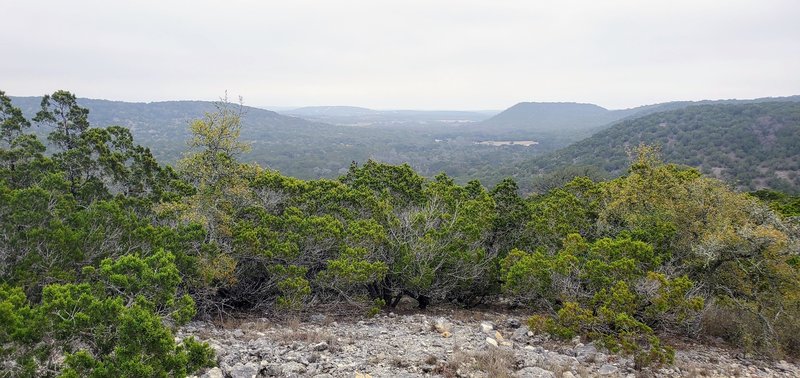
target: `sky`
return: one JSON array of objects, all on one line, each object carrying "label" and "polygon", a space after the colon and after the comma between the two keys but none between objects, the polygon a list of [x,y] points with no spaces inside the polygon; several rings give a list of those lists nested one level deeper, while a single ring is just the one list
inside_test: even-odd
[{"label": "sky", "polygon": [[84,1],[0,0],[0,89],[13,96],[39,96],[63,88],[83,97],[142,102],[185,99],[214,100],[225,94],[243,97],[246,106],[277,106],[348,105],[382,109],[503,109],[522,101],[560,101],[593,103],[615,109],[675,100],[750,98],[800,94],[800,0],[590,0],[584,1],[498,0],[476,1],[398,0],[174,1]]}]

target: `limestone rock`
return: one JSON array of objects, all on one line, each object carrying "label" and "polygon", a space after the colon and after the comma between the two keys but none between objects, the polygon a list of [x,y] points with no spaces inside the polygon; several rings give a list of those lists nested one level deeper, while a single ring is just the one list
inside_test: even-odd
[{"label": "limestone rock", "polygon": [[555,374],[553,372],[537,367],[527,367],[522,369],[517,372],[517,376],[520,378],[555,378]]},{"label": "limestone rock", "polygon": [[224,378],[224,375],[222,371],[219,367],[213,367],[215,368],[210,369],[204,374],[199,378]]},{"label": "limestone rock", "polygon": [[258,375],[259,371],[259,364],[254,363],[250,363],[244,364],[240,363],[232,367],[228,374],[232,378],[254,378]]},{"label": "limestone rock", "polygon": [[593,362],[597,354],[597,348],[591,343],[584,345],[580,344],[574,348],[575,355],[579,362],[585,363],[586,362]]},{"label": "limestone rock", "polygon": [[528,340],[529,338],[527,334],[528,333],[528,329],[525,325],[515,329],[511,337],[510,337],[512,341],[519,342],[524,342]]},{"label": "limestone rock", "polygon": [[[463,377],[484,377],[487,372],[475,366],[472,357],[501,351],[513,359],[514,375],[524,377],[551,377],[556,374],[568,378],[575,378],[581,373],[593,377],[625,377],[633,374],[631,357],[617,355],[609,357],[595,344],[548,339],[542,336],[528,336],[528,328],[523,321],[517,329],[510,326],[508,318],[488,313],[483,321],[438,314],[433,316],[423,314],[380,316],[367,320],[362,318],[346,318],[334,325],[329,316],[322,321],[323,314],[314,322],[304,323],[297,329],[286,327],[244,327],[230,329],[220,328],[210,323],[195,322],[175,332],[183,339],[194,337],[208,343],[217,353],[218,368],[205,370],[195,378],[288,377],[317,377],[321,378],[365,376],[386,377],[412,377],[437,376],[439,369]],[[744,359],[728,349],[706,345],[685,345],[676,351],[676,362],[674,366],[651,369],[653,377],[671,378],[705,372],[707,376],[730,376],[742,372],[741,376],[777,377],[800,376],[797,363],[782,361],[772,362]],[[19,368],[0,360],[0,371],[14,370]],[[240,333],[246,336],[239,339],[233,335]],[[450,362],[462,361],[457,367]]]},{"label": "limestone rock", "polygon": [[291,361],[286,363],[282,366],[282,370],[284,375],[303,374],[307,372],[306,368],[302,363]]},{"label": "limestone rock", "polygon": [[617,374],[619,372],[619,368],[616,366],[608,364],[604,364],[598,371],[598,374],[602,376],[608,376]]},{"label": "limestone rock", "polygon": [[324,351],[328,349],[329,347],[328,343],[323,341],[319,343],[311,345],[310,348],[315,351]]}]

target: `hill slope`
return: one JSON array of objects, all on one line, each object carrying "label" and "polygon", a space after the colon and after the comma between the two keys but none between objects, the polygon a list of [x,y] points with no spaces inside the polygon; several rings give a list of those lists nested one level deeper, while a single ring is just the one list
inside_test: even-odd
[{"label": "hill slope", "polygon": [[593,104],[569,103],[523,102],[511,107],[481,123],[482,127],[489,129],[503,130],[526,129],[524,130],[549,132],[556,131],[575,131],[589,129],[616,121],[626,116],[627,111],[612,111]]},{"label": "hill slope", "polygon": [[590,134],[603,129],[621,120],[636,118],[660,112],[680,109],[696,105],[737,104],[744,104],[783,101],[800,102],[800,96],[789,96],[787,97],[763,98],[740,100],[735,99],[725,100],[677,101],[647,105],[626,109],[609,110],[594,104],[563,102],[521,102],[484,121],[469,127],[475,129],[491,130],[495,132],[504,131],[524,131],[549,134],[554,133],[568,133],[578,135]]},{"label": "hill slope", "polygon": [[[408,163],[423,175],[432,176],[443,171],[462,183],[475,178],[490,186],[508,176],[516,177],[524,187],[538,174],[555,171],[572,164],[598,166],[613,174],[619,174],[627,162],[624,146],[644,142],[665,144],[665,157],[676,162],[699,166],[718,177],[740,181],[742,188],[767,187],[797,191],[795,160],[777,150],[737,153],[724,149],[742,144],[740,140],[720,131],[706,131],[750,120],[747,112],[736,114],[726,112],[705,114],[703,123],[670,139],[669,133],[646,131],[649,123],[660,118],[637,117],[667,109],[683,109],[694,104],[690,102],[673,102],[611,112],[596,105],[568,103],[528,103],[518,104],[486,122],[441,122],[481,113],[455,112],[378,111],[360,108],[338,107],[307,108],[300,112],[335,115],[336,120],[344,120],[349,114],[362,121],[375,112],[374,124],[382,127],[353,127],[332,125],[284,115],[258,108],[246,107],[241,138],[252,143],[253,151],[242,158],[302,179],[333,178],[344,172],[352,161],[363,162],[369,158],[393,164]],[[198,101],[176,101],[145,103],[133,103],[80,98],[78,103],[90,109],[90,122],[96,126],[120,125],[131,129],[138,143],[148,146],[159,160],[166,163],[175,163],[186,148],[189,122],[214,108],[214,103]],[[12,97],[13,103],[31,117],[39,109],[40,97]],[[691,159],[698,149],[709,149],[698,144],[701,140],[721,149],[706,160]],[[495,146],[475,143],[481,141],[504,141],[533,140],[540,143],[529,147],[518,145]],[[607,122],[616,117],[618,125],[553,155],[544,155],[609,127]],[[709,102],[711,107],[762,102],[770,99],[728,100]],[[642,138],[634,138],[636,130],[642,121]],[[767,165],[750,171],[740,166],[753,167],[763,163]],[[34,128],[37,133],[46,134],[49,130]],[[762,161],[770,152],[779,155]],[[799,95],[781,100],[800,100]],[[605,150],[592,144],[605,143]],[[550,131],[538,131],[536,124]],[[681,119],[677,127],[689,121]],[[774,143],[790,143],[781,139]],[[715,126],[706,130],[705,124]]]},{"label": "hill slope", "polygon": [[664,161],[698,167],[705,173],[727,181],[744,190],[769,188],[792,192],[800,192],[800,102],[765,102],[763,103],[699,105],[649,115],[623,121],[588,138],[563,149],[534,159],[521,167],[524,176],[556,171],[571,166],[582,166],[597,167],[612,175],[623,174],[628,162],[626,150],[641,143],[660,145]]},{"label": "hill slope", "polygon": [[[111,125],[123,126],[131,130],[138,142],[151,148],[158,159],[168,162],[176,161],[185,147],[185,142],[189,136],[188,126],[191,120],[201,117],[205,113],[215,110],[213,102],[199,101],[173,101],[142,103],[137,103],[79,98],[78,103],[82,106],[90,109],[89,120],[92,125],[103,127]],[[244,107],[242,139],[247,141],[294,140],[300,137],[312,137],[333,126],[318,123],[299,118],[282,115],[268,110],[250,107]],[[29,119],[39,110],[41,97],[12,97],[12,102],[22,110]]]},{"label": "hill slope", "polygon": [[[245,107],[241,139],[252,143],[252,152],[242,157],[243,162],[256,162],[291,176],[305,179],[334,178],[345,172],[352,161],[363,162],[369,159],[395,164],[407,162],[424,175],[431,176],[443,171],[463,182],[473,178],[488,179],[482,174],[498,164],[509,165],[525,161],[543,149],[523,147],[501,148],[474,144],[475,138],[458,131],[460,127],[442,123],[412,126],[419,119],[445,119],[440,117],[460,117],[469,112],[374,111],[385,120],[407,120],[393,126],[377,127],[355,127],[332,125],[284,115],[258,108]],[[131,128],[137,143],[147,146],[162,163],[175,163],[186,149],[189,122],[214,109],[213,102],[193,101],[176,101],[145,103],[135,103],[78,98],[78,103],[90,110],[89,118],[92,125],[99,127],[117,125]],[[12,97],[12,102],[30,118],[38,111],[41,97]],[[332,108],[331,112],[341,111],[358,112],[363,110],[351,108],[344,109]],[[34,126],[33,130],[43,136],[51,131]],[[316,109],[318,113],[325,113],[325,109]]]}]

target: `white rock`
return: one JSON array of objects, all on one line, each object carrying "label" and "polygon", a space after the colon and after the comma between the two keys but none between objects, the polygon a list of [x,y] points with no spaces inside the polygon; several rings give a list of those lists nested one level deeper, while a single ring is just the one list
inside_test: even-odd
[{"label": "white rock", "polygon": [[555,374],[551,371],[545,370],[539,367],[527,367],[522,369],[517,372],[517,376],[520,378],[555,378]]},{"label": "white rock", "polygon": [[617,373],[618,373],[619,369],[618,367],[613,365],[607,364],[605,364],[598,370],[598,374],[602,376],[613,375]]},{"label": "white rock", "polygon": [[312,350],[317,351],[324,351],[328,349],[329,347],[328,343],[323,341],[317,344],[314,344],[310,346]]},{"label": "white rock", "polygon": [[255,363],[251,363],[243,364],[239,363],[232,367],[228,374],[232,378],[254,378],[258,375],[259,371],[260,365]]},{"label": "white rock", "polygon": [[777,368],[784,371],[793,372],[798,370],[797,367],[791,364],[784,360],[780,360],[776,365],[776,369]]},{"label": "white rock", "polygon": [[224,378],[224,375],[222,371],[219,367],[214,367],[201,376],[200,378]]},{"label": "white rock", "polygon": [[492,335],[493,333],[494,328],[492,324],[487,322],[482,322],[480,325],[482,332],[487,334]]},{"label": "white rock", "polygon": [[491,345],[495,347],[498,347],[498,344],[496,340],[490,337],[487,337],[486,339],[486,343]]},{"label": "white rock", "polygon": [[511,337],[511,340],[518,342],[523,342],[527,340],[528,338],[527,334],[529,329],[525,326],[518,327],[520,328],[515,329]]},{"label": "white rock", "polygon": [[578,361],[582,362],[593,361],[597,354],[597,350],[595,346],[591,343],[586,345],[580,344],[574,348],[575,355]]},{"label": "white rock", "polygon": [[298,362],[291,361],[283,364],[282,368],[284,375],[298,374],[302,374],[306,372],[306,367],[302,364]]}]

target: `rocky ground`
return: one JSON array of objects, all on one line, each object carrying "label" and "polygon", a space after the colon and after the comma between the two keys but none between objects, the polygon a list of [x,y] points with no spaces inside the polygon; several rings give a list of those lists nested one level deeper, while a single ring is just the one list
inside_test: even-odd
[{"label": "rocky ground", "polygon": [[300,320],[274,322],[264,318],[218,324],[198,322],[192,323],[181,329],[177,338],[193,336],[210,343],[217,353],[219,367],[211,369],[200,375],[204,378],[299,377],[541,377],[721,377],[800,377],[800,367],[792,363],[743,359],[731,350],[701,345],[680,343],[674,366],[636,372],[631,359],[607,354],[591,343],[585,344],[576,339],[571,342],[554,342],[529,333],[523,318],[507,314],[483,312],[450,312],[437,314],[382,314],[370,319],[335,319],[319,314]]}]

